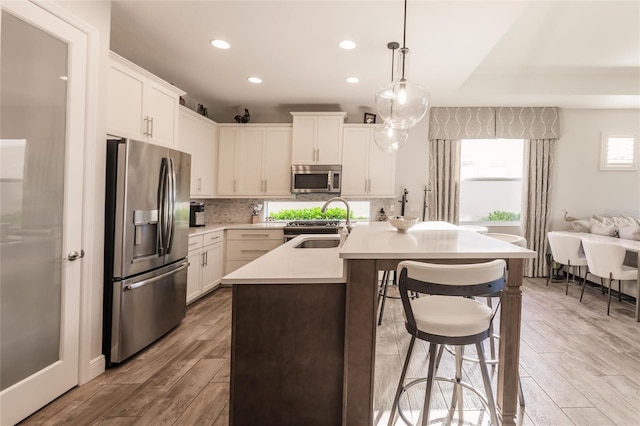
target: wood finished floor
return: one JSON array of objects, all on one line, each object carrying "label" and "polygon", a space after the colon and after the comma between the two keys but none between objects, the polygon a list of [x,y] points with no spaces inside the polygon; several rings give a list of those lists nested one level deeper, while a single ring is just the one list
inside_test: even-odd
[{"label": "wood finished floor", "polygon": [[[527,406],[519,411],[518,422],[522,425],[640,425],[640,324],[633,320],[634,306],[613,300],[611,316],[606,317],[606,300],[598,290],[587,289],[583,303],[578,302],[580,288],[573,283],[565,297],[563,283],[552,283],[546,288],[544,279],[524,279],[521,355],[521,378]],[[204,299],[190,306],[185,320],[168,336],[122,365],[109,370],[89,383],[70,391],[22,422],[26,425],[228,425],[231,294],[230,289],[219,289]],[[387,424],[390,407],[409,339],[403,325],[400,301],[388,300],[383,323],[378,329],[376,353],[376,390],[374,398],[375,424]],[[488,424],[489,420],[479,400],[465,391],[463,421],[455,413],[454,423]],[[452,387],[445,383],[439,386],[433,400],[432,424],[442,424],[446,416]],[[415,422],[423,402],[421,384],[411,389],[401,403],[409,418]],[[417,341],[407,378],[421,377],[425,370],[426,346]],[[482,384],[476,363],[465,363],[463,379],[477,386]],[[438,374],[449,375],[453,370],[453,356],[445,354]],[[398,418],[395,424],[405,424]]]}]

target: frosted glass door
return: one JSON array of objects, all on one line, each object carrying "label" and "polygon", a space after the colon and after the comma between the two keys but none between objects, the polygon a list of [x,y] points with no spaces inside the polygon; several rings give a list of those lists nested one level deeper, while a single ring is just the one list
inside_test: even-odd
[{"label": "frosted glass door", "polygon": [[0,99],[2,126],[0,130],[0,230],[0,424],[14,424],[78,383],[78,366],[79,290],[81,265],[82,160],[83,156],[86,35],[35,5],[27,2],[4,2],[2,6]]}]

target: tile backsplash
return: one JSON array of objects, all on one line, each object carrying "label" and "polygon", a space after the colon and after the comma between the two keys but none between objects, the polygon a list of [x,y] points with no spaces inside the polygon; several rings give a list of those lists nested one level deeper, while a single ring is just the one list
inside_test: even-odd
[{"label": "tile backsplash", "polygon": [[[205,224],[220,223],[251,223],[251,219],[250,204],[264,204],[265,201],[291,201],[291,199],[267,199],[269,200],[255,198],[239,199],[192,199],[192,201],[204,202],[205,206]],[[370,201],[370,216],[371,220],[377,220],[378,213],[382,207],[388,215],[389,206],[395,203],[397,204],[395,199],[380,198],[364,199],[360,198],[356,201]],[[332,196],[317,194],[308,194],[306,195],[298,195],[295,200],[304,201],[325,201]]]}]

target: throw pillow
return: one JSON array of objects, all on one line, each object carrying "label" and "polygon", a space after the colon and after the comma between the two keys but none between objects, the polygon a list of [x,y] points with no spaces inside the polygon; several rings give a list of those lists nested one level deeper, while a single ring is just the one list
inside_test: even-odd
[{"label": "throw pillow", "polygon": [[600,221],[592,217],[590,220],[590,233],[594,234],[613,237],[617,236],[617,229],[614,224],[607,220]]},{"label": "throw pillow", "polygon": [[619,228],[619,237],[622,239],[626,239],[640,241],[640,226],[630,225],[626,225]]}]

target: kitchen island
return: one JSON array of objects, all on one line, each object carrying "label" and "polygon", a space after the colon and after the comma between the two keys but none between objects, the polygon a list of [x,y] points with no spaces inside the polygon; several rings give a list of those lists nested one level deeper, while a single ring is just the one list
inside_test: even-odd
[{"label": "kitchen island", "polygon": [[339,243],[339,235],[300,236],[271,251],[224,277],[222,283],[233,284],[230,396],[230,424],[325,425],[341,424],[342,419],[346,290],[343,260],[338,257],[340,247],[295,248],[307,240]]},{"label": "kitchen island", "polygon": [[509,273],[502,299],[500,322],[500,338],[497,396],[498,410],[502,425],[514,425],[517,407],[520,333],[523,267],[524,259],[535,257],[535,252],[443,222],[422,222],[405,232],[398,232],[387,222],[369,222],[355,227],[339,254],[340,258],[346,259],[347,286],[345,336],[345,358],[344,397],[345,401],[342,425],[373,425],[373,403],[378,271],[395,269],[401,260],[413,260],[440,263],[460,263],[481,262],[501,258],[506,260]]},{"label": "kitchen island", "polygon": [[302,249],[293,248],[307,238],[338,238],[334,235],[319,235],[298,237],[223,278],[223,283],[233,284],[233,319],[230,424],[258,424],[262,421],[275,420],[277,424],[318,424],[373,425],[373,404],[378,271],[395,269],[400,261],[408,259],[444,263],[480,262],[498,258],[507,259],[509,272],[502,302],[500,352],[497,401],[503,424],[514,424],[517,405],[517,390],[523,261],[534,256],[535,252],[443,222],[423,222],[406,232],[398,232],[387,222],[357,223],[343,247]]}]

